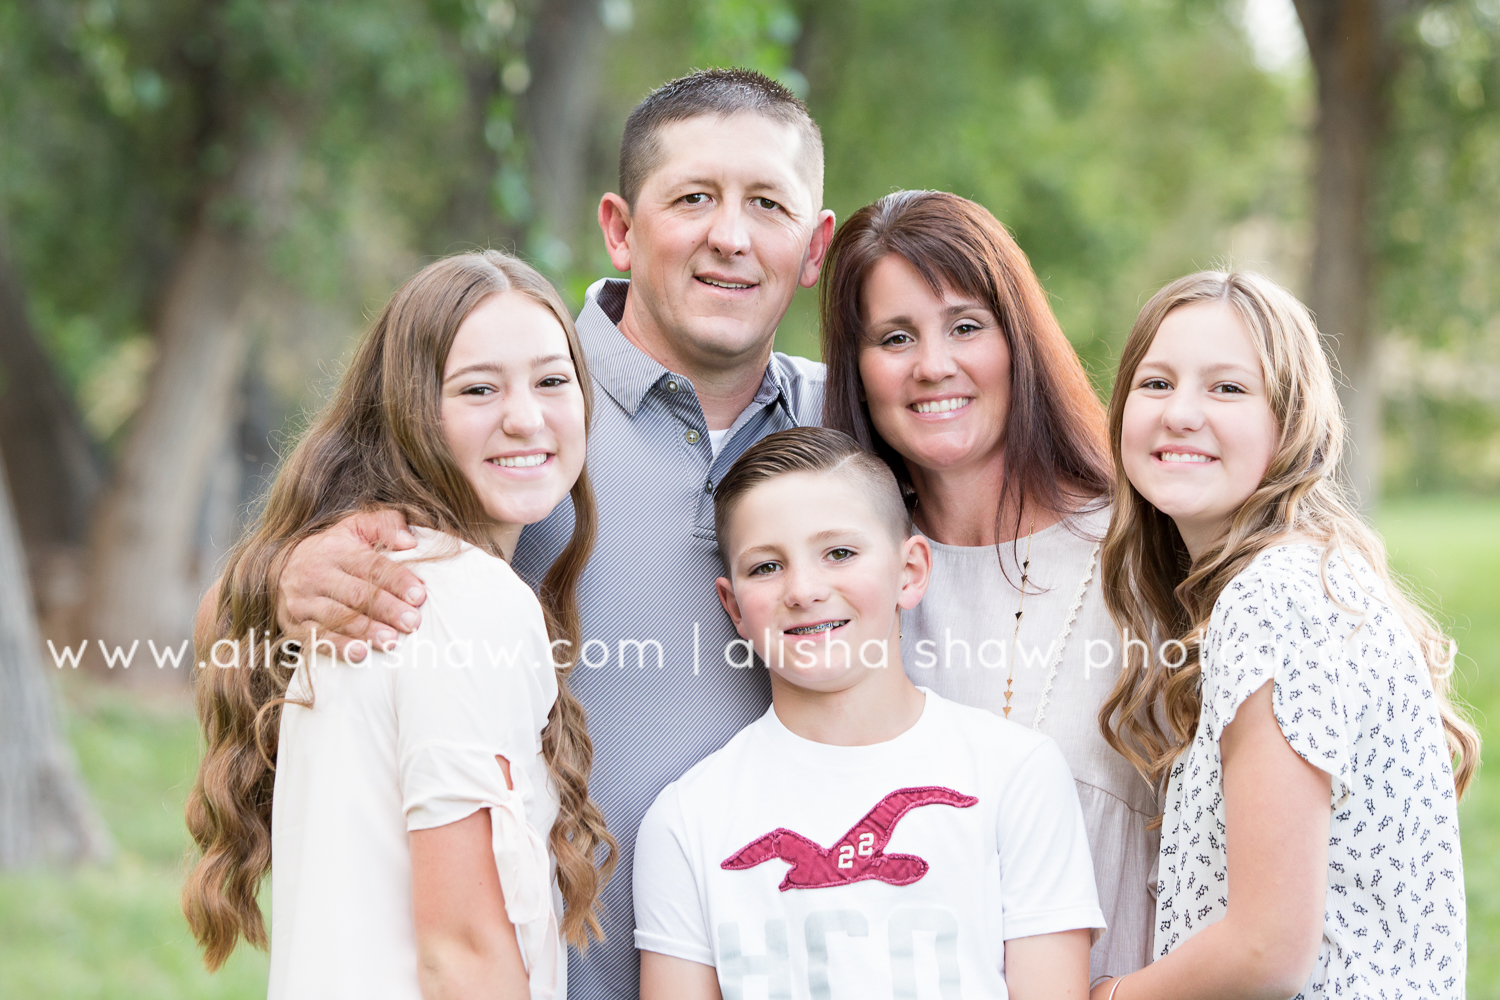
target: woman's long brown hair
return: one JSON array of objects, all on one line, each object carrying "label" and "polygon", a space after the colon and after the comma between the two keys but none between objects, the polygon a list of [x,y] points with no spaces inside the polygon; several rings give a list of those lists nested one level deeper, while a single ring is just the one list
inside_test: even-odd
[{"label": "woman's long brown hair", "polygon": [[[1220,593],[1260,552],[1289,535],[1303,535],[1324,542],[1323,571],[1334,551],[1356,552],[1375,570],[1385,587],[1384,601],[1406,623],[1426,661],[1454,765],[1455,788],[1461,797],[1479,763],[1480,741],[1476,730],[1453,705],[1449,693],[1454,647],[1438,626],[1390,577],[1384,544],[1358,515],[1335,478],[1344,442],[1344,426],[1333,375],[1311,314],[1290,292],[1256,274],[1207,271],[1185,276],[1162,289],[1143,308],[1125,344],[1109,409],[1109,432],[1116,477],[1112,519],[1101,553],[1101,572],[1108,609],[1131,640],[1117,685],[1099,713],[1105,739],[1156,787],[1163,787],[1170,767],[1196,733],[1201,706],[1199,642]],[[1199,302],[1220,302],[1233,310],[1249,332],[1259,354],[1270,403],[1280,431],[1279,442],[1262,482],[1235,514],[1227,534],[1193,560],[1174,522],[1134,488],[1125,474],[1120,447],[1124,410],[1137,368],[1166,316],[1176,308]],[[1169,667],[1149,651],[1172,639],[1183,643],[1182,662]]]},{"label": "woman's long brown hair", "polygon": [[946,285],[985,303],[1000,324],[1010,355],[1010,407],[1004,430],[1004,481],[998,501],[997,520],[1010,510],[1015,514],[1008,537],[1021,536],[1023,511],[1028,505],[1060,514],[1074,513],[1083,498],[1107,497],[1111,489],[1104,411],[1076,354],[1048,305],[1046,294],[1024,254],[1004,226],[983,206],[954,194],[936,191],[901,191],[887,195],[854,213],[835,233],[824,265],[820,295],[823,356],[827,365],[824,426],[845,432],[886,461],[905,490],[912,484],[904,459],[876,431],[862,396],[859,357],[867,343],[861,297],[869,275],[879,261],[892,253],[909,262],[936,293]]},{"label": "woman's long brown hair", "polygon": [[[195,635],[198,662],[210,662],[213,644],[225,640],[277,649],[284,638],[276,619],[276,596],[283,557],[300,541],[357,511],[384,508],[401,510],[410,523],[445,532],[498,556],[481,503],[450,454],[440,425],[440,387],[447,356],[461,322],[486,296],[511,290],[526,295],[554,313],[566,333],[589,419],[593,392],[572,319],[553,286],[526,264],[495,250],[455,255],[427,266],[398,290],[359,346],[332,399],[285,461],[256,524],[230,554],[214,618]],[[182,908],[212,970],[221,966],[241,937],[263,949],[268,941],[256,893],[271,867],[271,812],[280,710],[293,669],[274,661],[235,669],[205,668],[196,679],[196,701],[206,746],[186,808],[187,825],[201,853],[183,890]],[[542,736],[543,753],[561,805],[549,838],[565,908],[563,936],[580,947],[602,934],[597,915],[598,896],[616,861],[616,847],[586,789],[593,754],[582,709],[567,687],[567,668],[558,668],[558,696]],[[571,489],[575,531],[540,585],[540,599],[550,635],[579,647],[581,636],[575,588],[594,544],[596,509],[586,471]]]}]

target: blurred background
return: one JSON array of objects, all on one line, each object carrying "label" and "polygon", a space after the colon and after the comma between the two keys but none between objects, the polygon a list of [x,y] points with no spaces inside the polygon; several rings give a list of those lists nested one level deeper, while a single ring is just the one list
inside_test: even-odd
[{"label": "blurred background", "polygon": [[[1348,472],[1402,572],[1460,641],[1458,689],[1491,739],[1500,640],[1500,248],[1500,0],[673,0],[0,0],[0,454],[8,490],[0,490],[0,997],[262,997],[265,956],[243,948],[220,975],[204,974],[176,905],[186,841],[180,810],[198,755],[183,654],[194,607],[289,444],[323,397],[365,323],[403,279],[435,256],[482,245],[520,252],[552,276],[576,308],[589,281],[612,272],[593,219],[599,194],[614,187],[619,130],[629,109],[652,88],[695,67],[742,64],[776,76],[807,100],[825,135],[828,204],[840,217],[894,188],[946,188],[987,204],[1027,250],[1072,341],[1107,394],[1117,351],[1141,303],[1170,278],[1223,263],[1262,271],[1297,291],[1314,309],[1342,370],[1356,451]],[[1483,774],[1461,809],[1470,905],[1470,996],[1500,998],[1500,779]],[[801,291],[777,337],[780,350],[817,357],[815,294]]]}]

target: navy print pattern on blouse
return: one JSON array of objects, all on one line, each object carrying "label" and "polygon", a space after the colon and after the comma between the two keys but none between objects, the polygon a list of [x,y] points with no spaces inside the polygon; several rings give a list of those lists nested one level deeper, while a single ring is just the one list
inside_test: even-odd
[{"label": "navy print pattern on blouse", "polygon": [[1265,550],[1227,586],[1216,602],[1202,646],[1202,711],[1197,736],[1170,771],[1163,828],[1155,951],[1160,958],[1225,914],[1229,895],[1219,738],[1241,704],[1274,676],[1273,709],[1277,723],[1296,753],[1332,777],[1328,885],[1322,946],[1311,977],[1298,996],[1402,1000],[1463,996],[1466,970],[1465,894],[1451,763],[1430,679],[1416,642],[1397,614],[1382,601],[1384,586],[1366,561],[1334,553],[1326,565],[1327,589],[1320,578],[1321,546],[1291,545]]}]

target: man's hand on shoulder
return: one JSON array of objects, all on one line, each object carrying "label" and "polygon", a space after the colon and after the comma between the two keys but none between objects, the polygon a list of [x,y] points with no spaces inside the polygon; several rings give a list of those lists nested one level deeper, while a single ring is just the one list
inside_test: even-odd
[{"label": "man's hand on shoulder", "polygon": [[376,550],[376,544],[391,552],[415,547],[416,541],[400,512],[386,510],[349,515],[329,529],[304,539],[288,554],[280,576],[277,607],[278,624],[289,634],[307,634],[315,628],[319,636],[328,638],[351,662],[363,659],[366,647],[387,648],[402,633],[413,632],[420,622],[419,607],[427,597],[419,577]]}]

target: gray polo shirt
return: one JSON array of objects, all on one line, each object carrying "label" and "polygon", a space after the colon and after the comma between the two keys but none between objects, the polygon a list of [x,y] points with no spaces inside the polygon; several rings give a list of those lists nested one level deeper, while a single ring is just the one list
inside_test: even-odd
[{"label": "gray polo shirt", "polygon": [[[630,343],[618,329],[629,282],[610,280],[587,303],[576,324],[595,390],[587,462],[599,509],[598,541],[578,589],[585,643],[569,683],[587,713],[595,753],[591,791],[621,849],[621,863],[603,895],[606,942],[569,955],[568,1000],[628,1000],[638,995],[631,873],[636,834],[643,815],[660,790],[764,713],[771,699],[765,669],[730,666],[745,659],[713,587],[723,570],[714,539],[712,487],[744,451],[769,433],[795,426],[820,424],[824,382],[822,364],[774,353],[752,403],[735,419],[721,452],[714,457],[703,412],[689,379],[668,370]],[[572,527],[572,504],[566,500],[549,518],[522,531],[512,564],[523,577],[535,584],[566,543]]]}]

